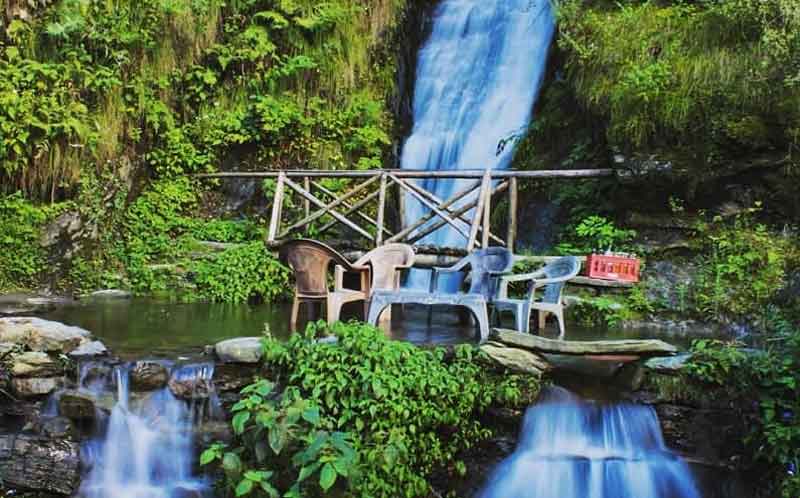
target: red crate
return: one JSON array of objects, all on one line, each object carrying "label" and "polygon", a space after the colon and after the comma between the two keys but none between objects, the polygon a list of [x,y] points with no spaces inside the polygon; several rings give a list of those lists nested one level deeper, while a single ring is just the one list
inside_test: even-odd
[{"label": "red crate", "polygon": [[592,254],[587,257],[587,264],[588,276],[591,278],[609,280],[631,282],[639,282],[640,261],[636,258],[608,255]]}]

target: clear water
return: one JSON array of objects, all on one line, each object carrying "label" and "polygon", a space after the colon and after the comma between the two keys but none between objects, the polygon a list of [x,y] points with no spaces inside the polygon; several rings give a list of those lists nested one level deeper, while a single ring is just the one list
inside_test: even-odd
[{"label": "clear water", "polygon": [[183,366],[173,369],[171,378],[192,383],[204,392],[198,401],[187,401],[176,398],[167,387],[147,394],[137,400],[131,396],[128,366],[114,368],[112,381],[104,384],[102,379],[92,378],[92,384],[84,384],[82,388],[97,391],[109,386],[116,385],[116,402],[105,424],[100,424],[97,436],[84,444],[81,453],[84,464],[89,470],[82,482],[78,495],[82,498],[148,498],[211,497],[210,483],[193,473],[195,461],[195,446],[193,442],[193,425],[212,415],[218,409],[210,380],[213,375],[213,364]]},{"label": "clear water", "polygon": [[[545,72],[547,55],[554,31],[554,20],[549,0],[445,0],[436,8],[431,36],[419,53],[413,105],[414,127],[401,152],[402,168],[427,170],[454,169],[482,169],[505,168],[510,161],[513,147],[498,148],[501,142],[524,131],[531,118],[531,112]],[[465,247],[466,239],[451,227],[444,227],[423,239],[423,243],[452,247]],[[442,180],[425,182],[424,187],[443,200],[467,185],[464,181]],[[413,223],[428,211],[419,201],[407,195],[407,224]],[[410,285],[423,286],[429,272],[413,271]]]},{"label": "clear water", "polygon": [[700,494],[688,466],[668,450],[663,440],[657,416],[651,407],[626,403],[585,401],[556,386],[545,392],[542,400],[527,410],[517,450],[496,468],[479,498],[700,498]]}]

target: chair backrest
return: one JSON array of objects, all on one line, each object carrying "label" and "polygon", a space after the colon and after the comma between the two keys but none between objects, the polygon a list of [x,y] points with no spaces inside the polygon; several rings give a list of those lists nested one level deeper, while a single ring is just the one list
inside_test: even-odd
[{"label": "chair backrest", "polygon": [[502,247],[488,247],[490,248],[480,249],[473,252],[467,256],[471,268],[470,275],[471,279],[469,293],[483,295],[487,300],[491,300],[495,295],[499,281],[499,276],[489,273],[506,273],[512,270],[514,262],[513,253],[507,249]]},{"label": "chair backrest", "polygon": [[542,270],[546,279],[555,278],[564,279],[558,282],[545,285],[541,302],[555,304],[561,302],[561,297],[566,281],[574,277],[580,272],[581,266],[580,260],[574,256],[565,256],[548,263]]},{"label": "chair backrest", "polygon": [[292,269],[294,273],[297,294],[309,296],[326,296],[328,292],[327,274],[331,262],[344,266],[346,269],[351,267],[350,263],[337,251],[323,243],[309,239],[296,239],[284,243],[279,250],[280,259]]},{"label": "chair backrest", "polygon": [[415,258],[415,253],[413,247],[407,244],[395,243],[390,243],[377,248],[367,253],[355,262],[355,266],[371,265],[372,275],[371,289],[396,290],[399,286],[399,279],[398,268],[408,268],[413,265]]}]

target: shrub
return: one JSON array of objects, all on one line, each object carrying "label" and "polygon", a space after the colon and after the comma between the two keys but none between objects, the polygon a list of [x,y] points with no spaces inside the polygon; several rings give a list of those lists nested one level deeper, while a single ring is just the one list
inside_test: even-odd
[{"label": "shrub", "polygon": [[[476,354],[471,346],[458,346],[450,359],[443,349],[424,350],[407,343],[391,341],[379,330],[371,326],[357,323],[327,325],[321,322],[308,326],[304,334],[297,334],[284,343],[269,337],[265,341],[266,368],[278,383],[286,387],[281,404],[300,399],[319,410],[319,421],[314,427],[331,436],[339,431],[340,442],[349,441],[356,454],[348,460],[348,465],[358,462],[358,470],[342,472],[333,464],[337,474],[348,481],[340,487],[349,491],[343,496],[400,497],[430,496],[431,489],[426,479],[436,470],[444,469],[449,473],[464,473],[465,467],[458,454],[488,436],[491,432],[478,421],[478,417],[493,401],[521,402],[522,396],[520,380],[513,376],[498,381],[476,362]],[[279,468],[275,458],[260,458],[257,453],[269,451],[265,445],[278,436],[254,438],[237,438],[238,447],[230,452],[241,456],[241,471],[290,473],[285,482],[296,482],[296,477],[320,469],[319,465],[297,475],[295,467]],[[271,421],[274,407],[264,409],[262,401],[250,397],[237,406],[234,427],[237,433],[243,434]],[[286,431],[287,445],[306,451],[307,431]],[[327,461],[345,456],[345,444],[330,449],[342,456],[316,460],[324,471]],[[323,335],[336,335],[337,342],[317,341]],[[225,481],[232,487],[237,481],[229,476]],[[245,395],[258,388],[248,387]]]},{"label": "shrub", "polygon": [[276,260],[274,256],[267,250],[263,242],[256,241],[226,250],[212,259],[200,261],[193,264],[194,279],[198,287],[198,293],[204,298],[219,302],[246,302],[251,299],[257,297],[270,301],[287,296],[290,290],[289,277],[289,269]]}]

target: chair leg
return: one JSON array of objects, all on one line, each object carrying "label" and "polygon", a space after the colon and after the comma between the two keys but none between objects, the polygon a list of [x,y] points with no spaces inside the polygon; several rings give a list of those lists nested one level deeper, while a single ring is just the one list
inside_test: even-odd
[{"label": "chair leg", "polygon": [[341,309],[343,304],[340,299],[330,295],[329,294],[326,305],[327,320],[328,324],[332,324],[339,320]]},{"label": "chair leg", "polygon": [[299,312],[299,306],[300,304],[299,299],[295,294],[293,301],[290,322],[290,328],[294,330],[296,328]]},{"label": "chair leg", "polygon": [[490,323],[499,327],[502,325],[502,313],[498,312],[497,308],[493,306],[489,317],[489,321]]},{"label": "chair leg", "polygon": [[540,332],[544,331],[544,330],[546,326],[546,321],[548,312],[547,311],[539,310],[538,313],[538,328]]},{"label": "chair leg", "polygon": [[526,314],[525,315],[524,310],[521,306],[517,306],[514,308],[514,312],[515,324],[516,330],[522,333],[528,333],[529,326]]},{"label": "chair leg", "polygon": [[565,325],[563,313],[563,308],[556,312],[555,314],[557,318],[559,327],[559,339],[563,339],[565,335]]},{"label": "chair leg", "polygon": [[369,307],[369,311],[367,317],[367,323],[373,325],[377,325],[379,319],[382,311],[385,306],[385,304],[381,302],[376,302],[376,300],[372,300]]},{"label": "chair leg", "polygon": [[477,320],[479,329],[480,338],[480,342],[482,343],[487,341],[489,336],[489,327],[488,312],[487,307],[484,303],[483,305],[478,305],[470,306],[470,308]]}]

